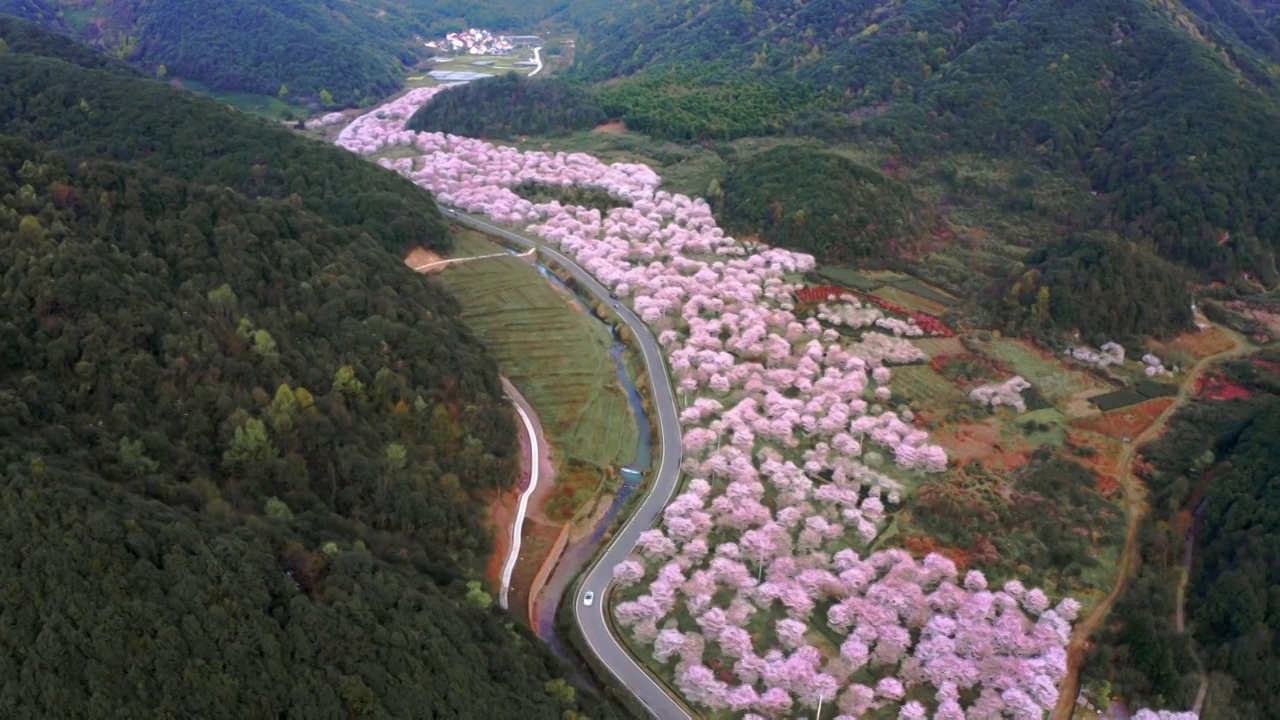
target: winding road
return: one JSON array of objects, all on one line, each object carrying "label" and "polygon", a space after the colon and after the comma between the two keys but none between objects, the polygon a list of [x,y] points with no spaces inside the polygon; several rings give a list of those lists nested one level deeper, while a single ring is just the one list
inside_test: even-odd
[{"label": "winding road", "polygon": [[524,406],[525,400],[504,376],[502,381],[526,430],[530,448],[530,476],[529,483],[520,496],[516,515],[512,524],[512,541],[501,574],[499,606],[507,610],[509,592],[512,573],[518,559],[521,547],[523,526],[530,497],[538,485],[541,465],[539,435]]},{"label": "winding road", "polygon": [[452,220],[526,248],[535,248],[569,272],[585,290],[609,305],[630,329],[642,353],[652,390],[661,443],[659,461],[647,496],[586,573],[580,592],[593,592],[597,600],[590,606],[584,605],[580,598],[574,601],[574,617],[590,649],[616,678],[621,686],[626,687],[653,716],[662,720],[686,720],[692,717],[644,667],[640,665],[614,634],[606,614],[613,567],[632,552],[641,533],[653,526],[659,514],[672,499],[679,485],[682,441],[677,405],[667,365],[656,340],[638,316],[616,300],[609,290],[567,256],[518,234],[457,211],[441,208],[442,212]]},{"label": "winding road", "polygon": [[1125,587],[1129,578],[1141,561],[1137,548],[1137,537],[1140,521],[1147,509],[1145,487],[1133,472],[1135,456],[1141,446],[1157,437],[1163,430],[1169,418],[1193,396],[1197,380],[1204,371],[1217,362],[1248,353],[1253,349],[1249,342],[1236,332],[1211,322],[1210,327],[1216,327],[1234,341],[1231,348],[1200,359],[1187,370],[1172,403],[1137,436],[1123,446],[1116,466],[1119,482],[1124,492],[1128,516],[1126,538],[1119,567],[1119,575],[1111,592],[1095,605],[1090,614],[1074,627],[1067,647],[1068,668],[1060,687],[1059,701],[1052,715],[1053,720],[1068,720],[1073,717],[1080,690],[1080,674],[1086,659],[1090,636],[1095,632],[1108,615],[1113,604]]},{"label": "winding road", "polygon": [[535,75],[543,69],[543,63],[540,56],[541,47],[537,47],[533,49],[534,54],[533,58],[536,65],[535,69],[528,74],[528,77]]}]

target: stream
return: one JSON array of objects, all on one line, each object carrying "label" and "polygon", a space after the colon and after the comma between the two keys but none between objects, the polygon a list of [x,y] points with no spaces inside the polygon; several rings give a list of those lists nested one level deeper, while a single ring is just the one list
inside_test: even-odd
[{"label": "stream", "polygon": [[640,393],[627,373],[624,355],[627,346],[620,340],[616,328],[597,317],[592,308],[594,303],[571,288],[540,262],[534,265],[542,275],[567,294],[575,306],[604,327],[614,341],[608,351],[615,364],[617,376],[628,397],[638,428],[637,448],[633,462],[621,473],[622,483],[607,512],[585,540],[578,541],[570,540],[555,569],[548,580],[538,601],[539,621],[536,631],[561,658],[569,659],[569,655],[554,632],[555,613],[563,594],[590,558],[625,501],[638,486],[651,465],[651,428]]}]

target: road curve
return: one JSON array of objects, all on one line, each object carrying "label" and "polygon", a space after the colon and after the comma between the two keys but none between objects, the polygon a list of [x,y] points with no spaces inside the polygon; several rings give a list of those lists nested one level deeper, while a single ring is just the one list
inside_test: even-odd
[{"label": "road curve", "polygon": [[1095,605],[1090,613],[1073,627],[1067,649],[1067,672],[1059,686],[1059,699],[1052,716],[1052,720],[1068,720],[1073,716],[1079,695],[1080,675],[1085,659],[1085,650],[1089,638],[1106,619],[1114,602],[1124,590],[1130,574],[1142,563],[1137,548],[1137,536],[1141,518],[1147,509],[1144,486],[1133,472],[1135,455],[1140,447],[1161,433],[1170,417],[1192,398],[1197,380],[1208,367],[1226,359],[1246,354],[1255,348],[1243,336],[1230,329],[1215,323],[1210,323],[1233,340],[1232,348],[1197,360],[1186,372],[1171,403],[1138,435],[1123,446],[1116,465],[1119,480],[1124,492],[1128,516],[1126,538],[1120,564],[1120,572],[1112,591]]},{"label": "road curve", "polygon": [[642,352],[650,382],[661,441],[660,459],[648,493],[641,505],[613,537],[607,548],[587,572],[580,591],[594,593],[596,600],[589,608],[579,598],[574,600],[574,616],[591,650],[615,676],[620,685],[630,690],[652,715],[660,720],[690,720],[691,716],[635,659],[613,634],[605,614],[608,604],[607,595],[614,567],[632,552],[641,533],[653,526],[658,515],[672,499],[679,485],[682,441],[677,405],[667,365],[656,340],[641,319],[627,307],[615,301],[611,292],[572,260],[558,251],[474,217],[441,207],[446,216],[460,223],[502,238],[520,246],[536,248],[573,275],[583,289],[613,307],[614,312],[626,323]]},{"label": "road curve", "polygon": [[536,47],[534,50],[534,61],[536,65],[535,69],[528,74],[528,77],[535,75],[543,69],[543,63],[540,57],[540,52],[543,47]]},{"label": "road curve", "polygon": [[538,485],[541,464],[539,436],[535,427],[523,405],[524,400],[504,376],[502,380],[522,421],[529,439],[530,451],[530,476],[529,483],[520,496],[516,515],[512,524],[512,538],[508,555],[501,572],[499,606],[507,610],[511,576],[519,556],[521,547],[523,526],[530,497]]}]

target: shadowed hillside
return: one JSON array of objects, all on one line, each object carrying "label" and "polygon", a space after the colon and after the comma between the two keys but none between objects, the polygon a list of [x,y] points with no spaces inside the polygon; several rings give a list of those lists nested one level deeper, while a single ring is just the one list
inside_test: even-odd
[{"label": "shadowed hillside", "polygon": [[[368,163],[216,104],[113,69],[25,23],[9,20],[0,29],[0,266],[0,506],[0,576],[8,578],[0,656],[5,716],[446,716],[465,708],[479,717],[615,717],[598,698],[564,683],[570,670],[494,604],[476,579],[489,550],[484,501],[492,491],[513,485],[517,463],[512,417],[491,356],[460,321],[454,297],[403,266],[398,250],[411,241],[442,249],[449,244],[429,194]],[[413,218],[398,226],[387,221],[394,210]]]}]

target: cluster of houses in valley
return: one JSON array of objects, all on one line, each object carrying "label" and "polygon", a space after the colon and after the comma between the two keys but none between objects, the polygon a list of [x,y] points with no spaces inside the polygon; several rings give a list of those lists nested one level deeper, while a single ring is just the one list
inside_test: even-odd
[{"label": "cluster of houses in valley", "polygon": [[425,42],[427,47],[437,51],[478,55],[507,55],[515,48],[541,44],[542,39],[537,36],[506,36],[494,34],[486,30],[472,28],[462,32],[450,33],[442,40]]}]

